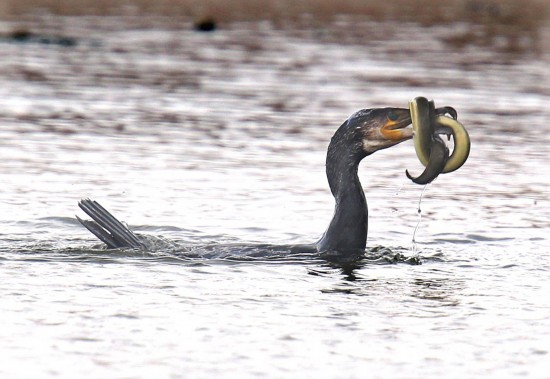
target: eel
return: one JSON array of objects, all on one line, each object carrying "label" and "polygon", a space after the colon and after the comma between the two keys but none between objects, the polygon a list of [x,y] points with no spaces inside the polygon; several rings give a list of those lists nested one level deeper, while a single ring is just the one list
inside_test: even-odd
[{"label": "eel", "polygon": [[429,159],[424,171],[416,178],[409,174],[408,170],[406,170],[406,174],[408,178],[412,180],[414,183],[423,185],[429,183],[435,179],[442,171],[449,158],[449,150],[443,140],[439,136],[435,136],[431,144],[431,150]]},{"label": "eel", "polygon": [[450,131],[454,140],[454,146],[453,151],[442,171],[442,173],[448,173],[456,170],[464,164],[469,156],[471,144],[469,135],[464,126],[457,120],[441,115],[434,117],[434,121],[436,133],[441,129]]},{"label": "eel", "polygon": [[[418,97],[409,102],[409,106],[414,133],[413,140],[416,153],[421,163],[426,167],[423,173],[419,177],[414,178],[406,171],[407,177],[419,184],[426,184],[432,181],[441,173],[446,173],[454,171],[461,167],[468,158],[470,149],[470,141],[468,133],[462,124],[457,121],[457,113],[455,109],[451,107],[444,107],[436,109],[433,101],[429,101],[423,97]],[[454,148],[452,153],[449,158],[449,152],[443,140],[437,136],[440,134],[452,135],[454,140]],[[444,116],[448,113],[451,117]]]}]

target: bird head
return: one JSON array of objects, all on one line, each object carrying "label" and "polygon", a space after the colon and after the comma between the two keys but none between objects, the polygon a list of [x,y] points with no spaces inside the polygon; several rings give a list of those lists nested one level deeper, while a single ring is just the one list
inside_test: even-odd
[{"label": "bird head", "polygon": [[357,112],[348,119],[348,127],[353,127],[355,132],[359,132],[362,140],[362,149],[368,156],[376,151],[390,147],[412,138],[413,134],[412,128],[407,128],[412,122],[409,109],[399,108],[377,108],[375,109],[365,109]]}]

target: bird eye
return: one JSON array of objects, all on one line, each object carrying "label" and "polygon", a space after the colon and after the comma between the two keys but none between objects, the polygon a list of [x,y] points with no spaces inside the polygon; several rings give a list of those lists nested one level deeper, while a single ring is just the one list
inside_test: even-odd
[{"label": "bird eye", "polygon": [[391,111],[387,114],[387,118],[392,121],[396,121],[398,119],[398,115],[395,112]]}]

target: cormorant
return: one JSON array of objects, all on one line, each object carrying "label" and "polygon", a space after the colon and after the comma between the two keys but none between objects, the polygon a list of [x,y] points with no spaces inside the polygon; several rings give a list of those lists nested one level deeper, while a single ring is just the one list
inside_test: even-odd
[{"label": "cormorant", "polygon": [[[360,110],[347,119],[336,131],[329,144],[326,161],[326,173],[331,191],[336,203],[333,218],[321,239],[313,245],[301,245],[293,246],[291,251],[317,252],[326,257],[353,256],[361,255],[365,252],[368,228],[368,213],[366,199],[358,175],[358,166],[362,159],[379,150],[387,148],[412,138],[413,134],[412,128],[407,128],[411,123],[410,110],[402,108],[377,108]],[[146,244],[98,203],[88,199],[84,199],[78,204],[94,221],[83,220],[77,217],[80,223],[107,245],[108,248],[146,248]]]},{"label": "cormorant", "polygon": [[358,166],[362,159],[379,150],[387,148],[409,139],[413,136],[412,128],[405,128],[412,123],[409,110],[400,108],[382,108],[380,109],[366,109],[358,111],[339,127],[332,138],[328,148],[326,162],[326,173],[331,191],[335,199],[335,211],[328,228],[321,239],[316,244],[317,251],[338,255],[345,255],[363,253],[366,246],[368,227],[368,211],[366,199],[358,175]]}]

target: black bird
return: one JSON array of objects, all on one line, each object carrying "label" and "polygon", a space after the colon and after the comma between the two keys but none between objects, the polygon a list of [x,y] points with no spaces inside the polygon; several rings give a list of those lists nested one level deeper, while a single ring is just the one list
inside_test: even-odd
[{"label": "black bird", "polygon": [[413,134],[412,129],[406,127],[411,124],[410,110],[398,108],[383,108],[381,109],[367,109],[356,112],[336,131],[329,144],[326,161],[326,172],[330,188],[336,202],[334,214],[328,228],[321,239],[316,244],[317,251],[335,255],[363,254],[366,245],[368,226],[368,211],[366,199],[358,175],[358,166],[362,159],[375,152],[395,145],[411,138]]},{"label": "black bird", "polygon": [[[290,247],[292,252],[316,252],[329,259],[347,256],[359,256],[364,254],[367,239],[368,225],[368,212],[366,199],[358,175],[358,166],[362,159],[379,150],[387,148],[412,138],[413,134],[412,128],[406,128],[412,123],[409,109],[397,108],[363,109],[355,113],[339,127],[332,138],[328,148],[326,163],[326,172],[330,188],[336,202],[334,216],[323,236],[317,243],[310,245],[298,245]],[[95,201],[85,199],[79,202],[79,207],[95,221],[88,221],[77,218],[84,226],[110,248],[126,248],[147,249],[146,239],[137,236]]]}]

